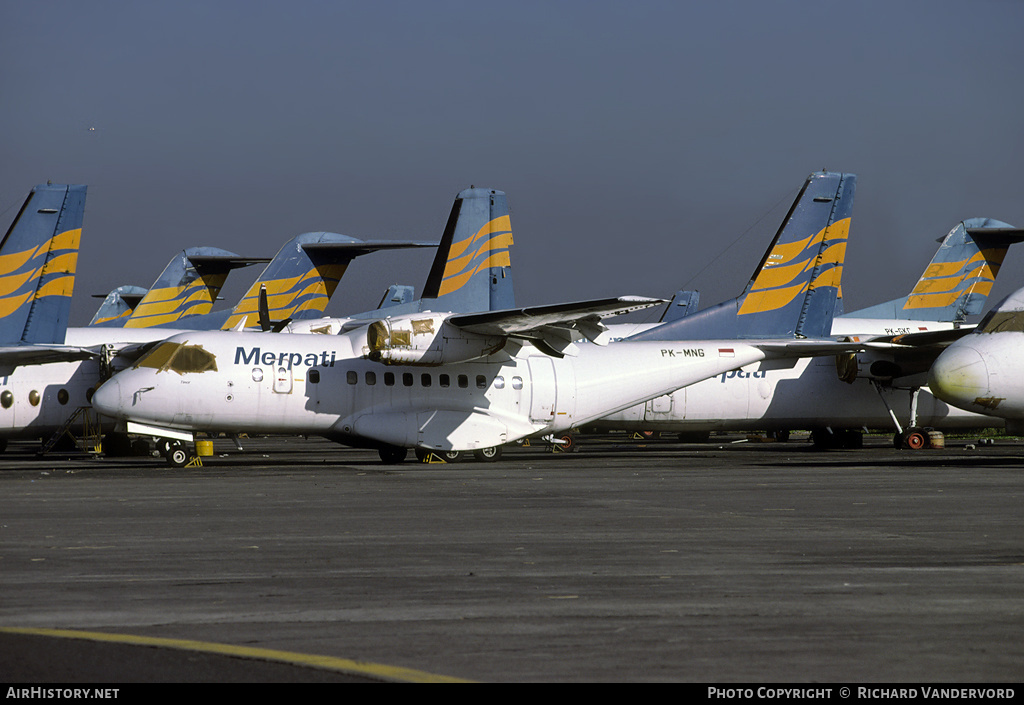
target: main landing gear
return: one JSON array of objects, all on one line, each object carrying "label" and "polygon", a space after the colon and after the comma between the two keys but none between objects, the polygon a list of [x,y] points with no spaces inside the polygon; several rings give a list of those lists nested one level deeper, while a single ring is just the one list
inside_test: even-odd
[{"label": "main landing gear", "polygon": [[[425,449],[417,448],[414,453],[418,461],[425,463],[433,462],[454,463],[463,461],[469,456],[469,452],[453,450],[447,451],[430,451]],[[408,453],[407,449],[393,446],[389,446],[378,449],[378,454],[383,464],[398,464],[404,462]],[[475,460],[482,462],[495,462],[501,457],[501,446],[494,446],[473,451],[472,455]]]}]

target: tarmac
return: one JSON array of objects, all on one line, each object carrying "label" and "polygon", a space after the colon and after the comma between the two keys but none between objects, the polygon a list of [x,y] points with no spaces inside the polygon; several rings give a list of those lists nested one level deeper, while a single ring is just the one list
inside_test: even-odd
[{"label": "tarmac", "polygon": [[381,464],[375,453],[302,438],[244,439],[242,452],[222,438],[200,467],[170,468],[159,458],[34,455],[31,447],[14,444],[0,457],[0,670],[5,683],[599,682],[752,683],[1016,683],[1024,672],[1024,529],[1024,442],[946,438],[945,449],[894,450],[889,436],[868,437],[862,449],[818,451],[797,437],[784,444],[724,435],[696,445],[621,436],[579,437],[578,452],[556,453],[543,444],[508,448],[499,462]]}]

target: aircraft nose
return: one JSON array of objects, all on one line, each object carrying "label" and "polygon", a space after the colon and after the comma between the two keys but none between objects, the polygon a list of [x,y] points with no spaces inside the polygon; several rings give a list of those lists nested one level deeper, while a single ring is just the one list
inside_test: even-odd
[{"label": "aircraft nose", "polygon": [[92,405],[95,410],[106,416],[117,417],[120,410],[121,400],[121,387],[120,382],[115,376],[102,384],[94,393],[92,399]]},{"label": "aircraft nose", "polygon": [[990,397],[990,382],[989,371],[982,355],[974,348],[964,345],[954,345],[942,352],[933,364],[929,372],[929,388],[936,397],[948,403],[961,408],[966,408],[980,398]]}]

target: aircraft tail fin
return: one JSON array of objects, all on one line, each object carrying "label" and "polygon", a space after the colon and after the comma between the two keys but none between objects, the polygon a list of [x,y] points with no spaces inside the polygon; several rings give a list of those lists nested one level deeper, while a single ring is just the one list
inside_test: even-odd
[{"label": "aircraft tail fin", "polygon": [[492,189],[470,188],[462,191],[456,197],[431,269],[423,289],[421,308],[462,313],[515,308],[510,252],[513,241],[508,202],[504,192]]},{"label": "aircraft tail fin", "polygon": [[221,328],[225,330],[235,329],[241,322],[244,327],[259,325],[261,288],[265,291],[269,317],[275,320],[299,320],[321,317],[351,261],[360,256],[382,250],[427,247],[436,247],[438,243],[401,240],[382,240],[366,241],[331,232],[309,232],[297,236],[284,245],[252,286],[234,308]]},{"label": "aircraft tail fin", "polygon": [[820,172],[809,176],[742,295],[731,300],[632,336],[631,340],[672,340],[724,338],[828,337],[841,294],[841,280],[856,184],[856,174]]},{"label": "aircraft tail fin", "polygon": [[390,286],[383,296],[377,308],[379,310],[410,303],[415,300],[415,291],[413,286],[395,284]]},{"label": "aircraft tail fin", "polygon": [[[131,315],[148,290],[144,288],[130,285],[124,285],[116,288],[107,294],[88,325],[109,325],[120,319],[125,319]],[[103,295],[93,295],[98,298]]]},{"label": "aircraft tail fin", "polygon": [[1015,228],[1001,221],[985,218],[971,218],[958,223],[940,242],[939,248],[908,296],[846,314],[845,318],[892,318],[902,320],[921,320],[963,322],[968,316],[981,313],[1010,245],[1024,240],[1024,230]]},{"label": "aircraft tail fin", "polygon": [[210,312],[230,272],[234,269],[267,260],[256,258],[246,258],[218,248],[208,247],[187,248],[172,258],[154,284],[145,294],[128,317],[97,325],[122,325],[127,328],[143,328],[172,325],[183,319],[206,314]]},{"label": "aircraft tail fin", "polygon": [[681,290],[676,292],[663,313],[660,322],[665,323],[678,320],[694,313],[698,310],[699,302],[699,291],[694,291]]},{"label": "aircraft tail fin", "polygon": [[63,344],[67,327],[83,222],[87,186],[45,184],[34,187],[0,244],[0,341],[7,343]]}]

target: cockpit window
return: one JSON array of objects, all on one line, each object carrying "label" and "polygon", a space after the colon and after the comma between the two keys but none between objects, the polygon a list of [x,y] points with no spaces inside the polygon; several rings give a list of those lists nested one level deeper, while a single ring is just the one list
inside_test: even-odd
[{"label": "cockpit window", "polygon": [[978,333],[992,333],[1009,331],[1012,332],[1020,332],[1024,331],[1024,312],[1020,311],[990,311],[979,323],[977,329]]},{"label": "cockpit window", "polygon": [[162,342],[135,363],[134,368],[150,368],[155,369],[159,372],[169,370],[179,374],[198,373],[209,371],[217,371],[216,360],[215,356],[198,345],[191,345],[183,343]]}]

